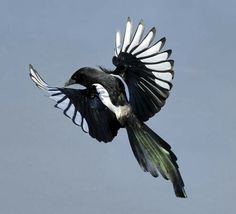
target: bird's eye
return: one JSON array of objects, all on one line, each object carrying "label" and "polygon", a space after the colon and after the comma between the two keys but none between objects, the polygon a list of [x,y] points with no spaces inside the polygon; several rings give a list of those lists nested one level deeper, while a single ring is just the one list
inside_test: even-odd
[{"label": "bird's eye", "polygon": [[76,81],[79,79],[82,79],[78,77],[80,76],[77,75],[74,75],[73,77],[72,75],[72,79]]}]

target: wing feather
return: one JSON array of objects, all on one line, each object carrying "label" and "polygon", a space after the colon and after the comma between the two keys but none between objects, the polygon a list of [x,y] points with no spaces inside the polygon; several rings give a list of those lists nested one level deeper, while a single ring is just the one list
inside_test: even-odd
[{"label": "wing feather", "polygon": [[140,42],[142,38],[144,30],[144,25],[142,20],[141,20],[137,28],[131,43],[127,51],[128,53],[134,48],[139,45]]},{"label": "wing feather", "polygon": [[130,44],[131,40],[132,26],[131,20],[129,17],[127,21],[126,28],[124,38],[122,49],[123,53],[125,51]]},{"label": "wing feather", "polygon": [[72,120],[73,123],[81,127],[84,132],[88,132],[91,136],[99,141],[110,142],[117,134],[117,132],[120,127],[120,125],[117,121],[115,116],[101,101],[97,95],[92,97],[88,95],[87,89],[80,90],[80,89],[65,88],[51,87],[43,80],[35,69],[30,65],[30,76],[34,83],[41,89],[42,89],[48,93],[50,98],[56,101],[55,107],[63,110],[63,114]]},{"label": "wing feather", "polygon": [[129,101],[136,114],[142,121],[146,121],[156,113],[163,107],[172,87],[172,83],[171,82],[174,76],[173,65],[174,67],[174,61],[169,59],[172,52],[171,50],[161,51],[166,41],[165,37],[164,37],[152,45],[156,32],[156,28],[152,28],[143,39],[144,25],[142,19],[137,27],[132,39],[130,39],[132,34],[131,29],[132,24],[130,19],[128,17],[123,44],[120,44],[121,40],[120,36],[117,36],[119,42],[116,41],[116,48],[118,44],[120,48],[117,48],[116,55],[113,59],[113,63],[117,68],[110,74],[120,75],[124,80],[128,86],[130,97]]}]

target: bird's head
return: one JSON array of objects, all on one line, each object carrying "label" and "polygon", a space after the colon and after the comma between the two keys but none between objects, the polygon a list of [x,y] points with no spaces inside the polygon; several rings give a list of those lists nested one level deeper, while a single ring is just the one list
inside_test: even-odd
[{"label": "bird's head", "polygon": [[75,72],[74,73],[65,84],[65,86],[69,86],[75,84],[79,84],[85,86],[86,86],[86,74],[85,72],[89,69],[87,68],[81,68]]}]

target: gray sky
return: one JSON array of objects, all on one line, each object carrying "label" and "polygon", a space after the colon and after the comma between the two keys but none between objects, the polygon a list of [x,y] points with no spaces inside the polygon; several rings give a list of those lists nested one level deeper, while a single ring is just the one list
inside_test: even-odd
[{"label": "gray sky", "polygon": [[[0,165],[0,213],[9,214],[15,213],[24,214],[30,213],[39,214],[84,213],[109,214],[132,213],[167,214],[232,213],[235,209],[236,190],[235,153],[236,148],[235,137],[235,107],[236,73],[235,69],[236,7],[235,1],[215,1],[211,0],[201,1],[146,1],[128,0],[110,1],[106,0],[96,1],[54,1],[0,0],[0,48],[1,70],[0,112],[1,120]],[[151,128],[170,143],[179,160],[180,169],[185,182],[188,199],[179,199],[175,197],[171,184],[160,177],[156,179],[141,171],[132,153],[125,130],[121,130],[118,137],[110,144],[99,143],[83,132],[77,127],[58,110],[53,107],[53,101],[49,100],[33,85],[28,76],[28,64],[32,63],[42,76],[52,85],[61,86],[77,68],[84,66],[95,66],[100,65],[113,68],[111,61],[113,55],[115,31],[119,29],[124,30],[126,20],[129,15],[136,25],[142,17],[145,21],[146,29],[156,25],[158,31],[157,39],[163,36],[167,37],[166,49],[173,49],[172,57],[175,61],[175,78],[171,95],[162,111],[148,122]]]}]

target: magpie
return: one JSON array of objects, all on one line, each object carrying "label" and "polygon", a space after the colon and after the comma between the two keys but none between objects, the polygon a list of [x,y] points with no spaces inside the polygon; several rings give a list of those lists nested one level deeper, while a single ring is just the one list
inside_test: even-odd
[{"label": "magpie", "polygon": [[[112,61],[116,69],[111,70],[101,67],[97,68],[85,67],[81,68],[74,73],[66,83],[64,87],[53,87],[48,85],[41,77],[31,64],[29,67],[30,77],[37,86],[48,93],[49,97],[56,101],[55,107],[63,110],[64,115],[71,119],[73,123],[79,126],[92,137],[98,140],[106,143],[112,141],[117,134],[120,128],[126,128],[130,144],[135,157],[143,170],[150,173],[153,177],[158,177],[159,173],[166,179],[172,182],[176,196],[184,198],[187,197],[184,188],[184,184],[177,163],[177,157],[172,151],[170,145],[146,125],[145,122],[156,114],[164,105],[172,87],[173,72],[174,61],[169,58],[171,54],[171,50],[161,51],[166,41],[165,37],[154,43],[153,42],[157,30],[153,27],[144,37],[144,24],[142,20],[139,23],[134,34],[132,30],[132,23],[130,18],[127,19],[123,40],[119,31],[116,32],[115,43],[115,54]],[[84,86],[84,89],[72,88],[75,83]]]}]

